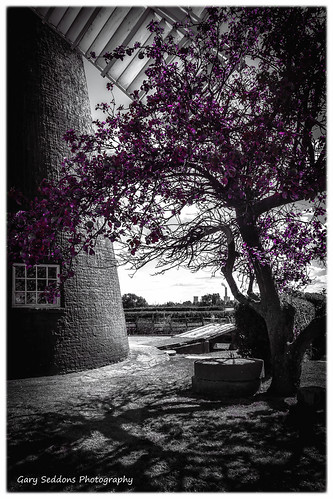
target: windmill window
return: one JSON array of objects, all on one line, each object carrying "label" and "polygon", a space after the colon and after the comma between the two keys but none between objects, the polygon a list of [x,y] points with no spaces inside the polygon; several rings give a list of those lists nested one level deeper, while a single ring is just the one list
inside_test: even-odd
[{"label": "windmill window", "polygon": [[58,287],[59,281],[60,265],[46,264],[29,267],[23,264],[13,264],[13,280],[12,307],[37,308],[55,308],[60,307],[60,298],[57,294],[47,292]]}]

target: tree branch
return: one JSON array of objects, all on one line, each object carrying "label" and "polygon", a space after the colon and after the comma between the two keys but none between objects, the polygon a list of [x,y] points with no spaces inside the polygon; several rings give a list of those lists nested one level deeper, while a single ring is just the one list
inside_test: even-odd
[{"label": "tree branch", "polygon": [[302,358],[307,348],[311,343],[314,339],[318,338],[323,335],[326,330],[326,315],[323,315],[312,320],[308,325],[297,337],[290,345],[291,348],[297,357]]},{"label": "tree branch", "polygon": [[253,212],[256,218],[257,217],[266,212],[270,210],[290,203],[296,201],[289,196],[283,197],[281,193],[275,193],[270,196],[259,201],[253,205]]},{"label": "tree branch", "polygon": [[256,301],[251,298],[245,296],[239,289],[235,280],[233,276],[233,268],[236,260],[237,254],[235,246],[234,238],[230,227],[224,225],[220,227],[226,236],[228,248],[228,256],[226,262],[224,266],[221,270],[229,286],[232,293],[236,300],[243,304],[249,305],[256,311],[259,313],[261,312],[261,306],[260,301]]}]

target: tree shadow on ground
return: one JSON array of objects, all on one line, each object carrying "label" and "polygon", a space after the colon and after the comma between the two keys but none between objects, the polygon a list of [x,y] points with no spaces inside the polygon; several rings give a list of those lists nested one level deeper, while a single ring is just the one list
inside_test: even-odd
[{"label": "tree shadow on ground", "polygon": [[[264,491],[268,492],[325,491],[326,445],[325,426],[322,414],[314,414],[311,421],[312,438],[304,438],[299,417],[291,417],[289,407],[282,399],[272,399],[260,394],[250,399],[239,399],[231,401],[209,401],[193,395],[187,386],[175,382],[153,390],[150,385],[113,389],[102,398],[83,399],[60,412],[49,412],[9,421],[8,464],[8,491],[100,491],[171,492]],[[106,484],[95,482],[95,478],[127,477],[127,482]],[[42,483],[42,476],[52,478],[75,479],[75,483]],[[17,483],[18,476],[40,478],[37,485]],[[90,481],[79,477],[87,477]]]}]

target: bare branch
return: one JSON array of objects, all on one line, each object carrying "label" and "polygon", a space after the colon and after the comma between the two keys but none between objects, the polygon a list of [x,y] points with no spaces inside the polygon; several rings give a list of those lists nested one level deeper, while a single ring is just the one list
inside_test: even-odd
[{"label": "bare branch", "polygon": [[229,286],[232,293],[236,300],[243,304],[249,305],[258,312],[261,308],[259,299],[257,302],[241,293],[239,289],[233,276],[233,272],[234,266],[236,260],[237,254],[235,247],[234,237],[230,228],[230,227],[226,226],[221,226],[221,229],[224,233],[226,235],[228,247],[228,256],[225,264],[221,269],[224,276]]}]

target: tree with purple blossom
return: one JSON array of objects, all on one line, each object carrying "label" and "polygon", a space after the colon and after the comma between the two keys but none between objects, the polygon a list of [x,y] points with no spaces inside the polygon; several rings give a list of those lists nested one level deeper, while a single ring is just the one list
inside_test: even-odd
[{"label": "tree with purple blossom", "polygon": [[[306,347],[319,330],[325,318],[318,318],[299,334],[294,327],[294,309],[280,298],[282,291],[309,283],[308,268],[314,259],[324,262],[326,251],[324,196],[326,187],[325,110],[326,56],[325,52],[326,12],[324,8],[209,8],[203,21],[197,22],[188,17],[176,26],[185,35],[181,43],[171,36],[165,36],[159,24],[153,22],[146,28],[154,34],[154,42],[148,46],[118,47],[114,52],[105,54],[105,59],[133,57],[136,53],[150,61],[142,87],[134,92],[129,108],[117,107],[114,100],[100,105],[106,119],[96,121],[94,135],[80,135],[78,131],[69,130],[65,137],[72,154],[64,161],[61,178],[55,183],[45,182],[40,186],[39,196],[10,219],[9,241],[11,258],[33,265],[48,258],[62,262],[62,279],[72,276],[71,262],[81,250],[93,256],[98,238],[107,238],[120,244],[120,262],[130,262],[135,270],[155,259],[160,272],[176,266],[186,266],[192,270],[206,269],[224,276],[235,298],[241,303],[248,304],[264,318],[268,330],[273,370],[271,390],[280,394],[294,393],[299,381],[301,360]],[[190,220],[183,215],[186,207],[192,207],[193,216]]]}]

